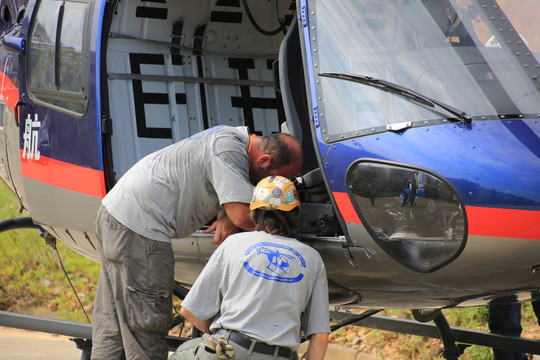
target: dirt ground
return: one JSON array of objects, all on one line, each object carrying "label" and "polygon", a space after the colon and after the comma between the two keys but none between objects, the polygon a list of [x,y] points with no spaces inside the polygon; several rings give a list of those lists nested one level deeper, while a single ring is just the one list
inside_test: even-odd
[{"label": "dirt ground", "polygon": [[[0,327],[0,360],[24,360],[28,359],[43,360],[73,360],[81,358],[81,350],[77,349],[75,343],[71,341],[69,337],[25,330],[4,327]],[[345,346],[332,344],[328,349],[325,360],[376,360],[377,358]]]},{"label": "dirt ground", "polygon": [[80,359],[81,355],[81,351],[77,349],[75,343],[69,340],[67,336],[54,335],[43,333],[4,327],[0,327],[0,359],[11,360],[33,359],[38,360],[67,360]]}]

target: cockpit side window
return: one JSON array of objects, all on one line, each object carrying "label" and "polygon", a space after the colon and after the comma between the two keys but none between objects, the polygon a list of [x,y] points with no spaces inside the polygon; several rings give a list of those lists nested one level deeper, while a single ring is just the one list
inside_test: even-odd
[{"label": "cockpit side window", "polygon": [[88,103],[89,71],[87,39],[89,35],[89,3],[82,1],[41,0],[32,22],[29,33],[28,76],[30,92],[35,99],[57,108],[61,108],[80,115],[85,114]]}]

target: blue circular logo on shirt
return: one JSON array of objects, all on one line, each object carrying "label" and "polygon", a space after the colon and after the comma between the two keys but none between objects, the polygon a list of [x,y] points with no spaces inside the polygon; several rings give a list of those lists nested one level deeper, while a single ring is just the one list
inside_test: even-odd
[{"label": "blue circular logo on shirt", "polygon": [[304,276],[303,272],[306,267],[306,262],[299,252],[288,246],[274,243],[264,242],[260,242],[248,248],[245,253],[249,260],[244,262],[244,267],[249,273],[267,280],[288,283],[295,283],[301,280]]}]

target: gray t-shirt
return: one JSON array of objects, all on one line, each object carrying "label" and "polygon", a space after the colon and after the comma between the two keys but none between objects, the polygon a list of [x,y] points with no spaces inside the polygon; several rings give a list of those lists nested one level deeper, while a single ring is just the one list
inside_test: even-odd
[{"label": "gray t-shirt", "polygon": [[184,300],[181,305],[202,321],[214,317],[211,330],[225,329],[238,331],[253,338],[267,343],[297,349],[300,343],[301,329],[306,336],[316,333],[330,333],[329,322],[328,286],[324,264],[318,252],[309,246],[291,238],[273,235],[263,232],[246,232],[229,236],[225,241],[214,253]]},{"label": "gray t-shirt", "polygon": [[247,127],[216,126],[148,155],[135,164],[118,182],[102,201],[106,209],[121,223],[136,233],[158,241],[170,242],[172,238],[180,238],[189,235],[207,223],[217,214],[224,203],[235,202],[250,203],[252,191],[249,181],[249,158],[247,150],[249,143],[249,132]]}]

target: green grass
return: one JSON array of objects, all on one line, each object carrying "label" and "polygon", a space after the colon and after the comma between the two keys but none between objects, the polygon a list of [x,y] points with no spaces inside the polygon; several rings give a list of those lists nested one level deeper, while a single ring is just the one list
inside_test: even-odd
[{"label": "green grass", "polygon": [[[23,229],[0,233],[0,310],[51,316],[67,320],[80,321],[86,321],[86,318],[67,279],[63,273],[55,250],[46,244],[36,230]],[[99,273],[99,264],[77,253],[58,241],[57,248],[61,258],[87,313],[91,317],[95,292]],[[29,216],[24,213],[18,214],[19,202],[4,184],[0,184],[0,220],[20,216]]]}]

